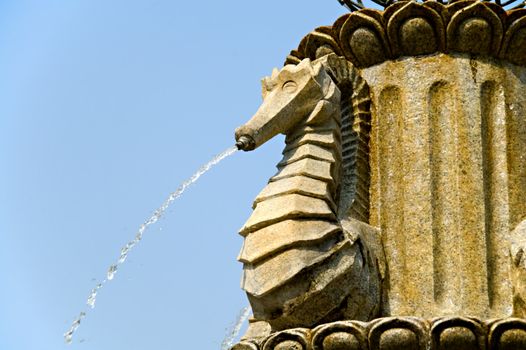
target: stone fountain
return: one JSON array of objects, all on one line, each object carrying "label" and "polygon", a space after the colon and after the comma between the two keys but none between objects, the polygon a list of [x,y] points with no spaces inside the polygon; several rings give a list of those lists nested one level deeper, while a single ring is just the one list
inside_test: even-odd
[{"label": "stone fountain", "polygon": [[254,312],[247,332],[234,350],[453,349],[526,349],[526,9],[505,10],[507,4],[467,0],[447,3],[403,1],[386,3],[383,11],[364,8],[345,1],[353,11],[337,19],[332,26],[319,27],[306,36],[286,60],[284,67],[263,80],[263,103],[252,119],[235,131],[238,149],[253,150],[281,132],[286,135],[286,145],[277,172],[254,201],[254,212],[240,231],[245,240],[239,258],[244,265],[242,283]]}]

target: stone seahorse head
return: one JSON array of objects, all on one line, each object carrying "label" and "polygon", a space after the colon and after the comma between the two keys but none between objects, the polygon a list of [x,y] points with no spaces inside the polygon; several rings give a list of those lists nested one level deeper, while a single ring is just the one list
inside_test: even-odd
[{"label": "stone seahorse head", "polygon": [[238,147],[246,151],[253,150],[280,133],[286,134],[297,124],[311,114],[316,107],[323,108],[318,104],[329,96],[339,95],[339,91],[321,63],[305,59],[298,65],[287,65],[279,71],[275,69],[271,77],[267,77],[262,80],[263,103],[253,117],[247,123],[236,130],[235,135]]}]

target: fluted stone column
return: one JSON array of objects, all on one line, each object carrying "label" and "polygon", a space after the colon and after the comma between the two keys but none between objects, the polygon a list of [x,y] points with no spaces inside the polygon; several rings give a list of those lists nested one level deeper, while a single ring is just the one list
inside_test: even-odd
[{"label": "fluted stone column", "polygon": [[512,309],[512,288],[510,280],[509,234],[526,214],[526,168],[525,164],[526,150],[526,68],[492,59],[477,59],[464,55],[437,54],[430,56],[389,61],[362,70],[362,74],[370,87],[372,103],[371,166],[371,209],[370,224],[381,228],[386,257],[389,265],[388,296],[384,306],[384,314],[429,317],[448,315],[467,315],[485,318],[510,316]]}]

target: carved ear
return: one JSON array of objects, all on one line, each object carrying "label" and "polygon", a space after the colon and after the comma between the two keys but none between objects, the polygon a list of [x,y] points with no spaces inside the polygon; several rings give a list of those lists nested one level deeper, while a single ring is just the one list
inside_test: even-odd
[{"label": "carved ear", "polygon": [[261,79],[262,96],[264,100],[265,99],[267,95],[272,89],[272,87],[273,85],[270,77],[265,77]]}]

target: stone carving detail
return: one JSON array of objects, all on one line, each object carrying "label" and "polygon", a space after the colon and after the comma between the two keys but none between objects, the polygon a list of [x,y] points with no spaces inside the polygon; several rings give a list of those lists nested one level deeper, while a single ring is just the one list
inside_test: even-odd
[{"label": "stone carving detail", "polygon": [[526,9],[522,10],[518,10],[513,13],[508,15],[508,22],[510,24],[504,35],[501,51],[501,57],[509,61],[519,65],[526,65]]},{"label": "stone carving detail", "polygon": [[526,200],[526,10],[504,11],[500,5],[468,0],[445,5],[437,2],[396,2],[382,12],[366,8],[341,17],[330,27],[319,27],[303,39],[298,48],[287,57],[286,66],[263,80],[263,104],[250,121],[235,131],[238,148],[251,151],[279,133],[286,134],[286,144],[278,170],[254,201],[252,214],[240,232],[245,242],[238,258],[244,265],[242,288],[246,291],[254,313],[247,333],[235,350],[310,349],[526,349]]},{"label": "stone carving detail", "polygon": [[451,349],[474,350],[519,350],[526,349],[526,319],[508,318],[484,321],[475,318],[455,317],[450,317],[431,319],[425,319],[413,317],[390,317],[377,319],[371,322],[349,321],[341,321],[321,325],[313,329],[293,329],[276,333],[262,340],[258,343],[241,343],[234,346],[232,350],[332,350],[388,350],[392,349],[417,350],[446,350]]},{"label": "stone carving detail", "polygon": [[478,320],[469,318],[443,318],[441,319],[437,319],[431,326],[431,339],[435,349],[452,349],[456,348],[467,349],[486,349],[486,330],[482,322]]},{"label": "stone carving detail", "polygon": [[372,10],[364,10],[348,16],[345,22],[339,22],[342,26],[340,31],[342,35],[346,40],[344,41],[340,40],[345,56],[358,67],[362,65],[362,62],[367,62],[371,65],[383,62],[391,56],[388,40],[383,29],[382,20],[378,13]]},{"label": "stone carving detail", "polygon": [[509,244],[513,230],[526,215],[525,198],[520,195],[526,187],[526,170],[523,151],[526,147],[526,122],[524,115],[526,105],[525,86],[522,78],[525,68],[508,65],[495,60],[473,59],[460,55],[436,55],[390,61],[361,70],[362,77],[369,83],[372,98],[371,169],[371,202],[369,224],[380,228],[389,269],[389,292],[383,309],[390,315],[413,315],[422,317],[461,314],[483,317],[504,317],[512,314],[512,288],[510,279]]},{"label": "stone carving detail", "polygon": [[314,330],[312,340],[312,350],[335,349],[361,349],[367,347],[368,341],[366,334],[366,323],[355,321],[342,321],[334,323],[321,325]]},{"label": "stone carving detail", "polygon": [[[367,320],[375,317],[379,311],[382,274],[385,270],[378,230],[354,218],[368,218],[368,149],[368,139],[361,136],[368,133],[368,91],[365,84],[345,59],[331,54],[312,62],[308,58],[296,66],[287,66],[263,81],[264,103],[252,119],[236,131],[236,137],[241,148],[250,149],[258,146],[278,133],[287,134],[283,160],[278,165],[278,172],[255,200],[253,213],[240,232],[246,239],[238,259],[244,263],[243,289],[247,292],[256,320],[268,322],[274,331],[293,326],[312,326],[323,320],[345,318]],[[344,104],[344,118],[341,114],[342,96],[337,84],[348,88],[346,98],[353,100]],[[364,177],[358,181],[356,174],[364,171]],[[342,134],[346,140],[342,145]]]},{"label": "stone carving detail", "polygon": [[[465,0],[445,5],[435,1],[420,3],[409,1],[396,2],[383,12],[370,9],[365,9],[344,15],[334,23],[333,27],[321,27],[316,29],[301,42],[299,48],[291,53],[286,60],[286,64],[295,64],[305,58],[313,59],[331,51],[339,55],[341,53],[358,68],[367,67],[398,57],[424,55],[436,53],[464,53],[485,55],[504,59],[516,65],[526,65],[526,9],[519,9],[507,12],[500,6],[493,3]],[[324,40],[312,40],[322,36]]]}]

